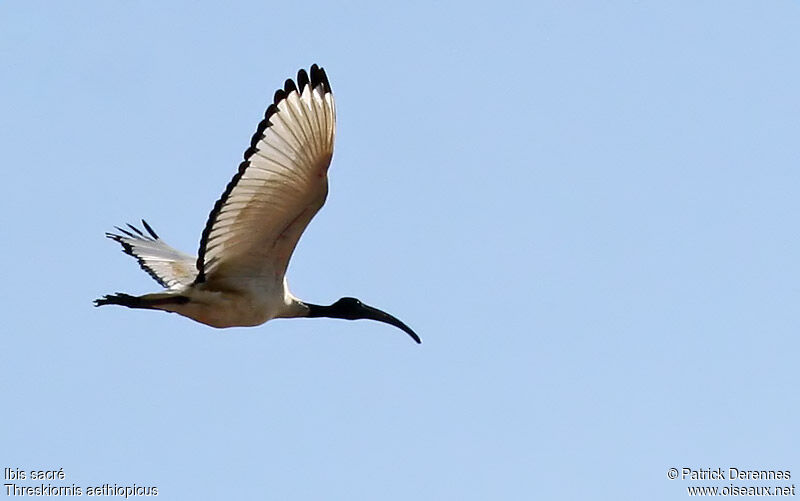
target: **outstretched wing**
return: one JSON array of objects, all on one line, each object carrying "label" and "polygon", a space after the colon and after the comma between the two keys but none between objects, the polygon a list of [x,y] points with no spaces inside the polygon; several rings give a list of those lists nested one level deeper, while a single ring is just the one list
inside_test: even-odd
[{"label": "outstretched wing", "polygon": [[142,220],[143,225],[148,234],[129,224],[127,225],[131,231],[115,227],[121,234],[106,233],[107,237],[121,244],[125,253],[136,258],[142,269],[165,288],[175,289],[190,285],[196,277],[195,258],[173,248],[160,239],[147,222]]},{"label": "outstretched wing", "polygon": [[267,108],[264,120],[260,123],[237,173],[233,178],[211,212],[200,242],[196,283],[212,282],[221,288],[234,287],[244,278],[248,281],[282,277],[292,253],[304,229],[324,203],[327,193],[327,172],[333,153],[335,125],[335,106],[328,79],[323,69],[314,64],[308,74],[304,69],[298,72],[297,83],[290,79],[275,94],[273,104]]}]

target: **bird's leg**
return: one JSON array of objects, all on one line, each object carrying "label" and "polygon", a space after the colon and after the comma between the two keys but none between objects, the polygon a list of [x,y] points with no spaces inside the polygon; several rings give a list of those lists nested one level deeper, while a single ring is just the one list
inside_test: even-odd
[{"label": "bird's leg", "polygon": [[117,293],[112,295],[106,295],[94,301],[94,306],[113,305],[118,305],[136,309],[164,309],[163,306],[182,304],[187,304],[191,299],[185,296],[166,293],[160,293],[148,294],[141,296],[134,296],[123,293]]}]

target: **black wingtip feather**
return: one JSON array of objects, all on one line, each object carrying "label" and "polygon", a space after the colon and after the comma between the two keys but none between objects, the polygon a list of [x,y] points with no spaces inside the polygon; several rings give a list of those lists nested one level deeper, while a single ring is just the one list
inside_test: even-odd
[{"label": "black wingtip feather", "polygon": [[131,238],[137,238],[136,235],[117,226],[114,226],[115,230],[116,229],[127,236]]},{"label": "black wingtip feather", "polygon": [[297,84],[300,91],[302,93],[304,89],[309,83],[309,78],[308,74],[305,69],[299,69],[297,76]]},{"label": "black wingtip feather", "polygon": [[134,226],[128,223],[126,223],[128,227],[134,231],[137,234],[142,237],[144,237],[144,235],[141,230],[140,230]]},{"label": "black wingtip feather", "polygon": [[143,219],[141,219],[141,221],[146,230],[154,239],[158,240],[160,238],[159,237],[149,224]]},{"label": "black wingtip feather", "polygon": [[[263,131],[265,130],[261,127],[260,123],[259,126],[256,131],[251,138],[250,144],[250,148],[256,148],[257,144],[263,136]],[[249,156],[246,156],[245,159],[249,159]]]},{"label": "black wingtip feather", "polygon": [[243,157],[246,161],[248,159],[259,150],[258,150],[257,146],[253,145],[252,145],[244,152]]},{"label": "black wingtip feather", "polygon": [[320,85],[324,85],[325,90],[329,92],[332,91],[326,74],[324,68],[320,67],[316,64],[312,64],[310,74],[311,84],[313,88],[315,88]]},{"label": "black wingtip feather", "polygon": [[321,81],[320,74],[320,67],[316,64],[312,64],[310,71],[311,84],[314,86],[318,86]]},{"label": "black wingtip feather", "polygon": [[264,120],[268,120],[271,116],[278,112],[277,104],[273,103],[268,106],[266,111]]},{"label": "black wingtip feather", "polygon": [[291,79],[287,79],[285,82],[284,87],[284,91],[287,95],[294,91],[298,90],[296,85],[294,81]]}]

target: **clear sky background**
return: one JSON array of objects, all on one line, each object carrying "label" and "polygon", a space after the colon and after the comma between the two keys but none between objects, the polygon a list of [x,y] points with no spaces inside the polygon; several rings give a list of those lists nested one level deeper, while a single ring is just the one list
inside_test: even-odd
[{"label": "clear sky background", "polygon": [[[2,328],[0,459],[3,467],[64,468],[67,485],[156,485],[162,499],[388,500],[585,499],[684,499],[687,485],[730,485],[668,480],[669,467],[791,470],[791,482],[743,482],[735,485],[800,485],[798,370],[800,343],[800,3],[793,1],[316,2],[34,1],[0,3],[0,233]],[[315,61],[326,68],[337,100],[338,132],[327,203],[301,240],[288,273],[294,294],[319,304],[350,294],[399,316],[422,336],[420,347],[397,329],[378,323],[319,319],[277,320],[260,327],[216,330],[175,315],[90,305],[94,297],[113,292],[146,293],[159,287],[103,233],[144,216],[168,243],[194,254],[208,213],[230,179],[276,87]]]}]

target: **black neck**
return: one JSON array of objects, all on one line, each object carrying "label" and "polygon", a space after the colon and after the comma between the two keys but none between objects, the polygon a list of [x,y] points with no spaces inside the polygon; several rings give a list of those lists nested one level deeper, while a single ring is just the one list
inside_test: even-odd
[{"label": "black neck", "polygon": [[337,311],[333,307],[333,305],[327,306],[308,303],[304,303],[308,308],[308,313],[307,317],[312,318],[342,318],[341,316],[337,315]]}]

